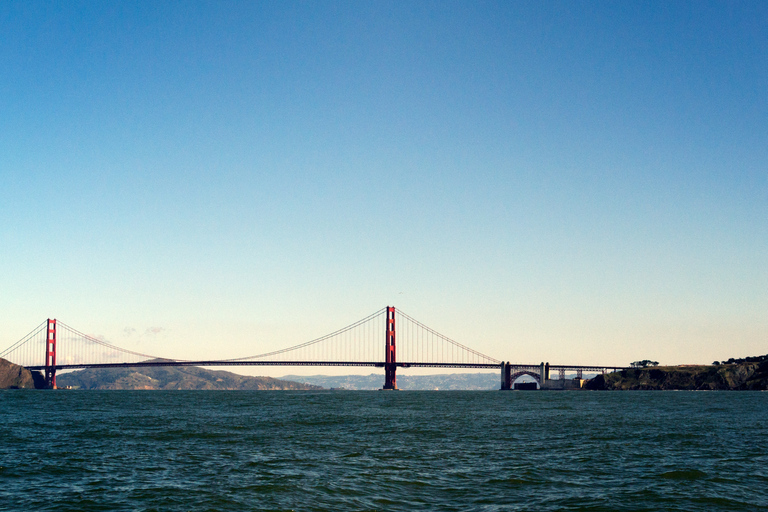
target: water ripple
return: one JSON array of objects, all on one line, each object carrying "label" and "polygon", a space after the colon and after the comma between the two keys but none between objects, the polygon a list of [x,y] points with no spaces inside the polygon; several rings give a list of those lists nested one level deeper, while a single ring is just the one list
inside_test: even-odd
[{"label": "water ripple", "polygon": [[465,511],[586,510],[756,510],[768,508],[768,452],[768,393],[692,393],[400,392],[66,392],[0,391],[0,508],[11,510],[298,510]]}]

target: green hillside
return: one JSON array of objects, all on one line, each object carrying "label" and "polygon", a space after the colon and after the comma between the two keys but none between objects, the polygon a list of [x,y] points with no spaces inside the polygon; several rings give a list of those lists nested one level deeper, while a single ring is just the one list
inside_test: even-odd
[{"label": "green hillside", "polygon": [[225,371],[208,370],[200,367],[139,367],[133,368],[87,369],[57,375],[57,387],[62,388],[70,387],[75,389],[146,390],[314,390],[323,388],[317,386],[266,377],[249,377]]}]

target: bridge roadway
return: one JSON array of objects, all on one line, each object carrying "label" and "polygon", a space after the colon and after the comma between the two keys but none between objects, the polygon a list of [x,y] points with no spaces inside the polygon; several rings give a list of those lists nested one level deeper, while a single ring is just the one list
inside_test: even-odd
[{"label": "bridge roadway", "polygon": [[[59,370],[70,370],[90,368],[102,369],[107,368],[174,367],[194,366],[199,367],[234,366],[336,366],[384,368],[387,375],[383,389],[397,389],[395,377],[396,368],[452,368],[475,369],[493,369],[501,371],[501,390],[511,390],[517,378],[528,375],[534,378],[541,388],[553,389],[552,385],[558,381],[560,388],[572,387],[565,378],[565,371],[576,371],[576,378],[579,382],[578,387],[581,387],[581,379],[584,371],[604,372],[608,370],[621,370],[627,367],[612,367],[572,365],[553,365],[542,363],[535,365],[512,364],[504,362],[494,363],[450,363],[400,362],[354,361],[264,361],[230,360],[202,360],[198,361],[155,359],[129,363],[91,363],[26,366],[30,370],[40,370],[51,376],[51,387],[55,388],[55,373]],[[549,374],[553,370],[558,372],[558,379],[550,381]]]},{"label": "bridge roadway", "polygon": [[[165,366],[305,366],[339,366],[362,367],[384,367],[388,363],[380,362],[314,361],[248,361],[226,360],[191,361],[164,360],[160,361],[154,360],[141,362],[127,363],[64,364],[55,365],[56,370],[64,370],[94,368],[119,368]],[[454,368],[499,369],[503,363],[496,364],[488,363],[434,363],[412,362],[395,362],[395,366],[403,368]],[[631,367],[612,366],[548,365],[549,370],[576,371],[596,371],[601,372],[607,370],[613,371],[629,369]],[[519,364],[507,363],[511,368],[523,370],[539,370],[542,364]],[[40,365],[38,366],[25,366],[30,370],[45,370],[46,366]]]},{"label": "bridge roadway", "polygon": [[[108,363],[55,365],[56,370],[62,370],[92,368],[120,368],[166,366],[201,366],[205,367],[216,366],[339,366],[362,367],[385,367],[387,363],[383,362],[312,361],[237,361],[214,360],[210,361],[149,361],[130,363]],[[394,365],[403,368],[418,367],[499,369],[501,364],[475,363],[415,363],[399,362]],[[26,366],[30,370],[45,370],[46,366]]]}]

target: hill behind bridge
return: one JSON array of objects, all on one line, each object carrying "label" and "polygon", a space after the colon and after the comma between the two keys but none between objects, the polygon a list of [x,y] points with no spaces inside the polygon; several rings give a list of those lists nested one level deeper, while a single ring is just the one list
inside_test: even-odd
[{"label": "hill behind bridge", "polygon": [[57,377],[57,386],[61,388],[119,390],[315,390],[323,389],[319,386],[265,377],[251,377],[220,370],[210,370],[198,367],[155,367],[88,369],[65,373],[60,373]]},{"label": "hill behind bridge", "polygon": [[[500,386],[500,376],[497,372],[440,374],[428,375],[413,375],[403,372],[397,375],[397,384],[399,389],[404,390],[498,390]],[[380,372],[367,375],[348,375],[338,376],[316,375],[310,376],[290,375],[282,376],[283,379],[317,385],[327,388],[331,388],[351,390],[376,390],[381,389],[384,383],[384,377]]]}]

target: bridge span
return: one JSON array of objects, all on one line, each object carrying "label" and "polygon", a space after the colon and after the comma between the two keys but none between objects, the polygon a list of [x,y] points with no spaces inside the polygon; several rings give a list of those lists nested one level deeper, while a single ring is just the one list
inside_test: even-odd
[{"label": "bridge span", "polygon": [[[0,357],[27,368],[44,372],[46,387],[56,388],[56,371],[92,368],[117,368],[167,366],[231,366],[339,366],[384,368],[384,389],[397,389],[396,374],[398,368],[421,368],[494,369],[500,370],[500,390],[514,389],[514,382],[525,375],[532,377],[541,388],[553,387],[566,389],[566,372],[577,374],[574,380],[580,382],[584,371],[603,372],[626,368],[622,367],[555,365],[543,362],[538,365],[514,364],[495,359],[459,343],[426,326],[399,310],[397,324],[394,307],[389,306],[350,325],[319,338],[283,349],[235,359],[187,360],[158,357],[125,349],[83,333],[55,319],[46,320],[26,336],[0,353]],[[552,371],[558,372],[558,379],[549,379]],[[562,386],[552,386],[551,382],[560,382]]]}]

